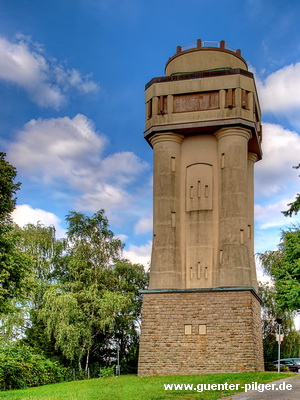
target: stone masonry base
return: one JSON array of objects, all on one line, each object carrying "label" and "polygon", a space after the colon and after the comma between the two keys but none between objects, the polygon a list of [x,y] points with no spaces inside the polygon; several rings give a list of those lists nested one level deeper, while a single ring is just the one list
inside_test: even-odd
[{"label": "stone masonry base", "polygon": [[138,372],[139,376],[168,375],[182,375],[212,373],[245,372],[262,371],[264,367],[263,360],[262,335],[260,311],[260,303],[253,290],[229,290],[191,291],[149,291],[144,294]]}]

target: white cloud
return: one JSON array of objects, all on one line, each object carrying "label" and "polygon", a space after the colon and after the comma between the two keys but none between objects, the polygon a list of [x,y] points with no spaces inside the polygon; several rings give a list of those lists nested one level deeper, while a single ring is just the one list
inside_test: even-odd
[{"label": "white cloud", "polygon": [[121,152],[112,154],[104,159],[103,158],[102,165],[102,170],[106,177],[112,180],[121,184],[125,184],[130,183],[132,179],[136,174],[137,170],[142,167],[143,170],[146,166],[146,163],[142,162],[134,153],[130,152]]},{"label": "white cloud", "polygon": [[88,185],[90,178],[87,174],[103,150],[106,140],[104,137],[97,134],[91,121],[81,114],[77,114],[73,119],[68,117],[60,118],[44,119],[32,120],[24,126],[22,130],[18,133],[16,140],[10,145],[7,153],[9,158],[16,167],[48,182],[54,179],[67,179],[73,187],[75,185]]},{"label": "white cloud", "polygon": [[17,85],[24,89],[29,95],[32,101],[41,107],[58,109],[67,101],[66,92],[72,88],[84,93],[94,92],[98,90],[97,84],[91,80],[89,76],[82,76],[78,70],[66,68],[56,60],[47,56],[40,44],[34,43],[27,37],[20,35],[12,42],[0,36],[0,79]]},{"label": "white cloud", "polygon": [[295,224],[300,221],[300,216],[294,216],[290,218],[285,217],[281,212],[288,209],[287,204],[291,203],[295,199],[294,195],[291,199],[283,199],[275,203],[265,205],[265,206],[257,204],[255,206],[255,220],[259,225],[259,229],[263,230],[271,228],[282,227],[287,226],[285,225]]},{"label": "white cloud", "polygon": [[113,185],[103,183],[99,183],[95,186],[95,190],[87,192],[78,198],[76,202],[76,208],[87,211],[91,211],[95,212],[101,208],[105,209],[106,213],[110,216],[110,211],[129,207],[132,199],[131,195],[125,191],[120,188],[112,186]]},{"label": "white cloud", "polygon": [[267,283],[271,284],[271,278],[270,276],[265,274],[263,270],[263,268],[260,260],[259,257],[255,257],[256,270],[257,274],[257,280],[263,283]]},{"label": "white cloud", "polygon": [[32,208],[30,205],[24,204],[16,206],[15,210],[13,211],[12,216],[14,222],[21,227],[25,225],[30,223],[35,225],[39,222],[46,226],[54,226],[56,230],[56,237],[60,238],[64,237],[66,233],[65,229],[61,225],[61,221],[59,217],[52,213],[38,208]]},{"label": "white cloud", "polygon": [[299,216],[295,216],[291,218],[286,217],[281,213],[288,209],[288,204],[294,201],[296,195],[299,190],[299,171],[292,167],[299,164],[300,144],[300,136],[295,132],[286,129],[276,124],[265,123],[263,126],[263,159],[255,165],[255,191],[256,195],[255,214],[255,223],[256,227],[255,242],[255,252],[262,252],[275,249],[280,240],[281,230],[293,223],[299,222]]},{"label": "white cloud", "polygon": [[300,98],[299,94],[300,90],[300,63],[297,63],[286,66],[279,70],[271,74],[263,81],[258,81],[258,88],[263,111],[271,111],[281,113],[300,107]]},{"label": "white cloud", "polygon": [[71,117],[32,120],[24,126],[22,130],[18,133],[15,141],[9,145],[7,152],[8,158],[18,171],[26,174],[37,181],[47,184],[53,184],[65,191],[71,190],[75,191],[74,202],[79,209],[94,212],[102,208],[108,211],[122,209],[127,212],[130,204],[133,200],[133,195],[129,194],[128,186],[142,173],[146,170],[147,164],[141,160],[132,152],[117,153],[102,157],[107,141],[106,137],[96,132],[93,122],[83,115],[79,114],[72,118]]},{"label": "white cloud", "polygon": [[134,229],[136,234],[140,234],[147,233],[151,232],[153,228],[153,222],[152,215],[151,217],[141,218],[136,224]]},{"label": "white cloud", "polygon": [[124,250],[123,253],[124,257],[128,259],[133,263],[139,263],[143,265],[144,265],[145,269],[147,270],[150,264],[151,259],[152,241],[149,241],[147,244],[139,246],[134,245],[130,245],[128,250]]},{"label": "white cloud", "polygon": [[116,238],[120,240],[124,243],[128,238],[129,237],[125,234],[119,234],[115,235]]},{"label": "white cloud", "polygon": [[[285,192],[285,196],[289,196],[297,190],[296,187],[299,186],[299,171],[292,168],[299,164],[300,160],[299,156],[300,152],[300,136],[295,132],[285,129],[278,125],[267,123],[263,123],[263,159],[255,165],[255,190],[258,195],[270,196],[280,192]],[[288,195],[287,190],[288,185],[294,185],[294,188],[289,188],[293,191]]]}]

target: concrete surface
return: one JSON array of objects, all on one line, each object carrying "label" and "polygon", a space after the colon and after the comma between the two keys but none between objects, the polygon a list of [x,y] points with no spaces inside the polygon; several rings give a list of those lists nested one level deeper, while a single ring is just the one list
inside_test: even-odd
[{"label": "concrete surface", "polygon": [[[236,395],[225,397],[219,400],[300,400],[300,374],[293,377],[272,382],[275,385],[273,390],[265,390],[264,392],[260,392],[257,390],[252,390],[247,392],[243,392]],[[281,390],[284,386],[291,385],[291,390]]]}]

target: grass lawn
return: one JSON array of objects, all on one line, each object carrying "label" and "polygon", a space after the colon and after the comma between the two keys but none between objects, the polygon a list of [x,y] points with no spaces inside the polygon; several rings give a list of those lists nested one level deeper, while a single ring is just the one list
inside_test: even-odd
[{"label": "grass lawn", "polygon": [[95,379],[55,384],[21,390],[16,390],[0,392],[0,399],[21,400],[32,400],[36,399],[43,400],[120,400],[167,400],[171,399],[186,400],[214,400],[233,393],[231,390],[223,391],[208,391],[200,393],[195,390],[164,390],[164,384],[194,384],[195,388],[198,384],[218,384],[227,382],[229,384],[251,384],[252,382],[265,383],[290,376],[291,374],[272,372],[262,372],[260,373],[226,374],[196,375],[190,376],[148,377],[140,378],[134,375],[126,375],[118,377]]}]

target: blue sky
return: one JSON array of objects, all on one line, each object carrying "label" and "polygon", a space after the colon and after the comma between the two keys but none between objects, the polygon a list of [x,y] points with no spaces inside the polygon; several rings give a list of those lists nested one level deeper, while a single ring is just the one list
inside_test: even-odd
[{"label": "blue sky", "polygon": [[143,138],[144,124],[144,86],[152,77],[163,76],[165,63],[175,52],[177,46],[195,42],[199,38],[210,41],[225,40],[232,48],[240,48],[250,68],[255,74],[263,115],[264,159],[256,164],[255,184],[256,252],[274,249],[279,240],[280,230],[292,222],[299,222],[299,217],[287,219],[281,213],[294,198],[300,187],[299,171],[291,167],[300,163],[300,3],[296,0],[234,0],[209,2],[200,0],[183,1],[173,0],[0,0],[0,145],[9,160],[18,170],[18,178],[22,183],[14,216],[15,221],[20,224],[40,221],[46,225],[55,224],[59,236],[65,232],[64,216],[72,209],[90,214],[104,207],[109,220],[111,228],[126,243],[125,256],[146,265],[150,258],[152,229],[152,150]]}]

